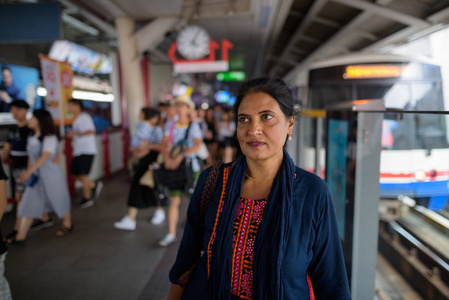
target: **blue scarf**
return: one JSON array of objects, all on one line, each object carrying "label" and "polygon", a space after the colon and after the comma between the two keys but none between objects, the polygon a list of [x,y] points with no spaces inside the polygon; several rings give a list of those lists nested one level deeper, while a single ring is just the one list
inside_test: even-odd
[{"label": "blue scarf", "polygon": [[[292,190],[295,173],[295,166],[288,153],[283,151],[284,158],[280,169],[273,183],[258,231],[254,248],[253,281],[253,299],[284,299],[283,272],[282,268],[285,251],[288,240],[290,224],[290,210],[292,198]],[[247,168],[246,157],[242,155],[236,162],[232,168],[228,179],[223,209],[217,229],[212,251],[210,276],[208,280],[208,299],[219,300],[231,299],[233,225],[237,208],[241,197],[241,192],[245,173]]]}]

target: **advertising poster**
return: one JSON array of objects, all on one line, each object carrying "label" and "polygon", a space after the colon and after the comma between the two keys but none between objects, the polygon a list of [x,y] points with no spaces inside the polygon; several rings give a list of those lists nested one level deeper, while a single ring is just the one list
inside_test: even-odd
[{"label": "advertising poster", "polygon": [[330,119],[328,125],[328,157],[326,171],[326,179],[334,201],[337,217],[338,228],[341,240],[345,240],[345,225],[346,181],[347,150],[348,132],[348,121],[334,120]]},{"label": "advertising poster", "polygon": [[0,76],[0,113],[5,113],[9,112],[9,103],[14,100],[19,99],[27,101],[30,107],[35,107],[37,96],[36,92],[39,81],[39,74],[38,70],[34,68],[3,63],[0,62],[1,71]]},{"label": "advertising poster", "polygon": [[59,125],[66,120],[66,106],[67,102],[71,97],[73,90],[73,72],[69,64],[50,59],[50,58],[42,54],[40,57],[44,85],[47,90],[46,103],[46,107],[49,111],[54,119],[55,123]]}]

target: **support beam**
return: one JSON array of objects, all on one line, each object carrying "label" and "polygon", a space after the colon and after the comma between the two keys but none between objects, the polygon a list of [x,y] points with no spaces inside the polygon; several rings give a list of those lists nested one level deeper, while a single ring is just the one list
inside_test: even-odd
[{"label": "support beam", "polygon": [[[328,0],[316,0],[303,20],[300,25],[291,38],[281,54],[279,58],[285,58],[288,53],[290,49],[296,44],[298,40],[305,32],[321,10],[324,7]],[[276,68],[279,66],[275,65],[270,73],[272,74],[277,72]]]},{"label": "support beam", "polygon": [[415,17],[396,11],[374,4],[365,1],[355,0],[331,0],[341,4],[359,9],[368,12],[382,16],[403,24],[411,26],[429,26],[432,25],[428,22],[419,18]]},{"label": "support beam", "polygon": [[137,48],[138,54],[142,54],[146,51],[151,51],[155,49],[163,40],[166,32],[172,29],[180,20],[176,18],[158,18],[153,21],[135,33],[135,36],[137,44]]}]

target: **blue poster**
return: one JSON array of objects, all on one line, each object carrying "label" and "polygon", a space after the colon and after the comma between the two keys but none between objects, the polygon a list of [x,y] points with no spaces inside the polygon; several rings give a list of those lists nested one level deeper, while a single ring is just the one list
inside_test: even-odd
[{"label": "blue poster", "polygon": [[0,63],[1,70],[0,77],[0,113],[9,112],[9,103],[14,100],[19,99],[27,101],[31,108],[35,107],[37,96],[36,92],[39,85],[39,73],[37,69],[29,67]]},{"label": "blue poster", "polygon": [[327,150],[328,159],[326,169],[326,179],[334,201],[336,211],[339,234],[342,241],[345,239],[345,214],[346,192],[346,175],[347,153],[348,129],[348,121],[333,120],[329,120],[328,131],[328,145]]}]

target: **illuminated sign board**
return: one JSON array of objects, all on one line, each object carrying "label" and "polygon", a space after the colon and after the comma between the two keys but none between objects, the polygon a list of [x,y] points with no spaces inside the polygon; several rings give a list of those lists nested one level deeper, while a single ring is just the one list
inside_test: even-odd
[{"label": "illuminated sign board", "polygon": [[377,78],[389,78],[400,77],[405,70],[406,66],[402,65],[354,65],[346,67],[346,73],[342,76],[346,79],[356,79]]},{"label": "illuminated sign board", "polygon": [[220,72],[216,74],[216,79],[219,81],[243,81],[246,79],[246,75],[245,72],[239,71],[233,71],[229,72]]}]

